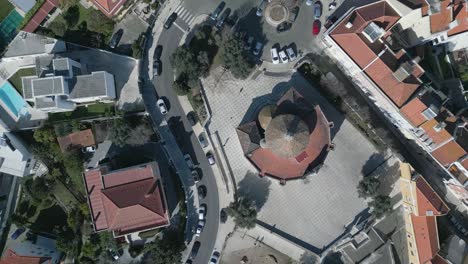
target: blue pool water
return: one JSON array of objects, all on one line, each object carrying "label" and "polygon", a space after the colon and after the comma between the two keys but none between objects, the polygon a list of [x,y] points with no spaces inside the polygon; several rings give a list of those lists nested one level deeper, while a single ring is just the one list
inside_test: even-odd
[{"label": "blue pool water", "polygon": [[11,84],[7,81],[0,87],[0,99],[17,118],[22,112],[21,110],[27,107],[27,104],[22,97]]}]

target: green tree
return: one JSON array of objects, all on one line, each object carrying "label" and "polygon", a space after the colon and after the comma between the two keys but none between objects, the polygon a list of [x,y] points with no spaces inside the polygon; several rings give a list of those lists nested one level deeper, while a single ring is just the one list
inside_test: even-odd
[{"label": "green tree", "polygon": [[244,197],[239,197],[233,202],[231,202],[230,206],[226,210],[227,213],[234,218],[234,223],[235,221],[236,226],[249,229],[254,228],[256,224],[257,212],[255,207],[254,202]]},{"label": "green tree", "polygon": [[82,246],[81,251],[82,255],[83,255],[92,259],[96,257],[96,246],[88,242]]},{"label": "green tree", "polygon": [[208,67],[197,60],[197,56],[194,52],[185,46],[179,46],[176,50],[172,55],[170,59],[172,65],[177,71],[179,75],[183,75],[190,79],[195,80],[199,78],[200,76],[204,76],[207,72]]},{"label": "green tree", "polygon": [[185,247],[183,240],[183,235],[177,230],[166,230],[164,234],[162,239],[157,239],[152,243],[147,246],[145,246],[145,250],[147,253],[143,263],[162,264],[182,263],[182,256],[181,251],[183,251]]},{"label": "green tree", "polygon": [[107,231],[105,231],[98,233],[99,235],[99,239],[100,247],[103,249],[109,249],[114,250],[114,251],[118,249],[118,247],[114,237],[113,237],[112,233]]},{"label": "green tree", "polygon": [[248,57],[244,48],[244,44],[242,39],[241,34],[235,33],[235,34],[227,36],[227,39],[222,43],[221,50],[221,59],[222,63],[226,68],[230,70],[234,77],[244,79],[248,77],[253,68],[253,64]]},{"label": "green tree", "polygon": [[49,196],[50,190],[49,185],[47,181],[44,177],[36,177],[32,182],[30,186],[30,189],[31,195],[35,200],[40,201],[44,200],[45,199]]},{"label": "green tree", "polygon": [[357,188],[359,197],[367,198],[370,197],[374,197],[378,192],[381,183],[380,182],[376,177],[372,176],[365,176],[359,183]]},{"label": "green tree", "polygon": [[114,119],[113,125],[109,135],[111,141],[116,145],[121,147],[126,145],[130,135],[132,129],[130,125],[123,119]]},{"label": "green tree", "polygon": [[383,195],[378,195],[374,197],[374,199],[368,204],[373,210],[373,214],[378,218],[379,218],[392,211],[391,197]]},{"label": "green tree", "polygon": [[48,28],[57,36],[63,37],[67,29],[66,25],[64,23],[54,20],[49,26]]},{"label": "green tree", "polygon": [[14,213],[10,217],[11,222],[15,224],[17,226],[21,227],[25,226],[29,223],[27,218],[25,216]]},{"label": "green tree", "polygon": [[87,22],[87,26],[88,30],[105,34],[105,35],[109,35],[112,33],[114,26],[115,22],[107,17],[99,11],[91,9]]},{"label": "green tree", "polygon": [[183,81],[179,78],[173,82],[173,86],[172,86],[174,90],[177,95],[182,96],[187,95],[190,91],[190,87]]},{"label": "green tree", "polygon": [[68,27],[72,28],[76,26],[80,18],[80,11],[78,6],[77,5],[73,5],[68,8],[63,16],[68,26]]},{"label": "green tree", "polygon": [[47,144],[52,142],[56,142],[56,136],[53,128],[49,126],[46,126],[35,130],[33,136],[36,142],[45,143]]}]

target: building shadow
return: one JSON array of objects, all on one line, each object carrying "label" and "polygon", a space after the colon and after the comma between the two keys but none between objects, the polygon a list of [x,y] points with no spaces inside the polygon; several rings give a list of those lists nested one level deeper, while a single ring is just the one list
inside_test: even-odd
[{"label": "building shadow", "polygon": [[180,149],[182,150],[183,154],[188,154],[190,155],[195,166],[199,164],[194,148],[191,141],[191,137],[194,131],[190,129],[186,129],[182,120],[181,116],[173,116],[168,119],[168,124],[171,131]]},{"label": "building shadow", "polygon": [[250,171],[248,171],[245,176],[237,185],[238,186],[237,193],[238,196],[247,198],[252,201],[254,201],[257,208],[257,212],[261,210],[268,198],[270,190],[271,181],[265,177],[258,177],[257,173]]}]

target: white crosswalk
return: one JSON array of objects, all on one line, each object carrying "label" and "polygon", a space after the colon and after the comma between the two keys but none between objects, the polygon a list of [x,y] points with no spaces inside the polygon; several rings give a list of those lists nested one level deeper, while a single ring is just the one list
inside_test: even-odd
[{"label": "white crosswalk", "polygon": [[193,14],[188,10],[181,4],[176,8],[174,12],[177,13],[179,19],[180,19],[189,25],[195,20],[195,15]]}]

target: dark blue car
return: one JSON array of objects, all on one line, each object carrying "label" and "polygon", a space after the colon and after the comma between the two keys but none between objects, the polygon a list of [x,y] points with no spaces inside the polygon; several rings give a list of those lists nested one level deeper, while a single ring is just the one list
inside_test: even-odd
[{"label": "dark blue car", "polygon": [[19,228],[11,235],[11,239],[15,240],[26,230],[23,228]]}]

